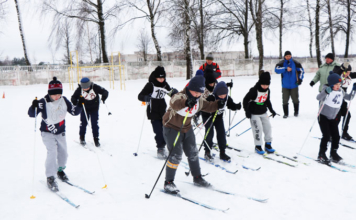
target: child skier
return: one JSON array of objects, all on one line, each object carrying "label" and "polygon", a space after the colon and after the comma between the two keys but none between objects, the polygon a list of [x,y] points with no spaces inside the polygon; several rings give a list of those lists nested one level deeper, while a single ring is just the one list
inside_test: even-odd
[{"label": "child skier", "polygon": [[[339,137],[338,123],[339,119],[337,116],[341,108],[344,99],[349,100],[353,99],[353,96],[350,94],[346,94],[344,90],[340,88],[342,81],[341,77],[337,74],[332,72],[327,78],[328,84],[323,85],[321,92],[317,96],[317,100],[321,101],[321,106],[319,112],[319,123],[321,131],[323,135],[320,144],[318,159],[319,163],[329,164],[330,162],[326,155],[327,148],[327,144],[330,139],[330,135],[332,138],[330,157],[331,161],[337,163],[341,161],[342,159],[337,152],[339,145],[340,135]],[[353,84],[353,90],[356,90],[356,83]]]},{"label": "child skier", "polygon": [[[208,102],[200,96],[204,92],[205,84],[205,78],[199,75],[194,77],[190,80],[189,85],[180,92],[171,97],[169,108],[163,117],[163,134],[168,148],[171,152],[166,167],[166,174],[164,186],[165,191],[175,194],[179,192],[179,191],[173,182],[175,177],[175,173],[182,158],[183,150],[187,157],[189,165],[193,176],[193,180],[195,185],[206,187],[210,187],[210,184],[202,178],[199,163],[199,153],[196,145],[195,136],[191,124],[191,119],[194,114],[200,111],[213,112],[223,107],[224,105],[223,101]],[[174,147],[174,143],[177,137],[178,131],[180,131],[180,135]],[[188,111],[189,111],[188,116],[184,124],[183,122]]]},{"label": "child skier", "polygon": [[[215,128],[217,134],[217,138],[220,151],[220,159],[225,161],[229,161],[232,159],[225,153],[226,145],[226,140],[225,129],[223,119],[223,114],[226,106],[230,109],[234,111],[241,109],[241,103],[235,104],[231,97],[227,95],[228,91],[227,85],[222,81],[216,84],[213,94],[209,95],[206,99],[208,101],[222,100],[224,104],[223,108],[219,109],[218,115],[216,117],[213,125]],[[213,161],[213,157],[211,156],[210,149],[212,148],[214,132],[212,128],[207,136],[205,146],[205,159],[210,160],[208,161]],[[209,122],[205,123],[205,133],[208,129],[210,127],[215,113],[210,113],[202,112],[202,116],[204,124],[209,118]]]},{"label": "child skier", "polygon": [[[45,164],[47,180],[47,184],[50,189],[55,192],[58,191],[58,186],[55,180],[55,175],[57,171],[58,178],[64,181],[68,181],[68,178],[64,172],[66,166],[68,154],[67,153],[67,146],[65,132],[65,117],[67,112],[75,116],[80,114],[82,110],[82,106],[80,105],[75,107],[66,97],[62,96],[63,90],[61,82],[54,76],[53,79],[49,84],[48,89],[48,94],[39,100],[35,99],[28,111],[28,115],[31,117],[36,117],[36,114],[42,113],[42,118],[40,130],[41,132],[42,140],[47,149],[47,156]],[[79,101],[84,103],[84,99],[82,96]]]},{"label": "child skier", "polygon": [[162,118],[166,111],[167,105],[164,97],[166,94],[173,95],[179,92],[175,89],[171,88],[169,84],[166,81],[166,73],[163,67],[159,66],[150,74],[148,82],[139,94],[138,98],[140,101],[148,103],[147,108],[147,117],[151,122],[153,130],[155,134],[155,138],[157,150],[157,157],[164,160],[167,156],[165,149],[166,143],[163,136],[163,129]]},{"label": "child skier", "polygon": [[[270,91],[269,87],[271,78],[269,72],[264,72],[262,69],[260,72],[259,80],[254,87],[252,87],[246,95],[243,100],[243,106],[246,114],[246,118],[250,119],[253,135],[255,146],[255,151],[262,156],[265,152],[270,153],[274,153],[276,151],[271,147],[272,137],[272,130],[269,118],[266,112],[268,108],[274,118],[277,114],[273,109],[270,100]],[[264,132],[265,148],[264,152],[262,149],[262,131]]]},{"label": "child skier", "polygon": [[99,138],[99,127],[98,123],[99,119],[99,104],[100,106],[99,94],[102,94],[101,99],[104,104],[109,94],[107,90],[100,86],[91,82],[89,78],[85,77],[81,79],[81,83],[76,90],[72,96],[71,100],[74,105],[82,105],[82,103],[78,103],[78,100],[81,95],[83,96],[85,100],[84,104],[86,113],[88,118],[86,118],[84,110],[82,111],[80,120],[81,120],[79,133],[80,137],[80,142],[83,146],[86,144],[85,139],[86,129],[89,119],[91,120],[91,124],[95,147],[100,147]]}]

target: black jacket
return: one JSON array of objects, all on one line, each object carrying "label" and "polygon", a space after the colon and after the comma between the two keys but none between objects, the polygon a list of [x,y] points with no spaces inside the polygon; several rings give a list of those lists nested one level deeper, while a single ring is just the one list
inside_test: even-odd
[{"label": "black jacket", "polygon": [[[233,111],[237,110],[237,108],[238,104],[234,103],[233,99],[229,96],[227,96],[226,105],[227,108],[233,110]],[[208,101],[213,101],[217,100],[215,96],[212,94],[205,99]],[[202,110],[201,114],[205,117],[209,117],[210,115],[214,116],[215,112],[214,113],[210,113],[204,112]],[[223,114],[222,114],[225,108],[225,106],[223,109],[219,109],[219,111],[220,111],[216,117],[217,118],[222,118]]]},{"label": "black jacket", "polygon": [[[102,96],[102,100],[103,98],[105,99],[107,98],[109,93],[107,90],[100,86],[96,84],[92,83],[88,92],[92,91],[93,93],[92,97],[82,95],[86,99],[84,103],[86,112],[87,111],[90,112],[98,111],[99,109],[100,102],[99,95],[100,93]],[[79,97],[83,94],[82,91],[82,89],[80,85],[78,85],[78,87],[74,93],[71,98],[71,101],[75,106],[76,104],[77,106]],[[94,96],[95,93],[95,98]]]},{"label": "black jacket", "polygon": [[162,83],[158,82],[154,76],[153,77],[153,73],[152,72],[149,78],[149,81],[138,95],[138,100],[145,102],[145,96],[149,96],[151,97],[150,101],[147,106],[147,116],[149,120],[161,120],[166,111],[167,105],[164,96],[172,89],[166,81],[166,80]]},{"label": "black jacket", "polygon": [[[270,101],[270,95],[271,93],[269,88],[265,90],[263,89],[259,83],[256,83],[256,85],[250,89],[248,93],[246,95],[243,100],[243,107],[245,111],[255,115],[260,115],[266,113],[268,108],[270,112],[274,111],[272,107],[272,105]],[[257,99],[258,93],[258,92],[263,93],[267,92],[267,97],[263,97],[259,102],[254,101]]]}]

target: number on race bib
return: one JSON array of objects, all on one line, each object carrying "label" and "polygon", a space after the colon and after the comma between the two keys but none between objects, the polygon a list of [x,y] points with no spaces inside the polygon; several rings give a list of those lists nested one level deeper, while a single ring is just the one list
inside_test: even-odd
[{"label": "number on race bib", "polygon": [[338,100],[341,95],[339,94],[340,95],[336,95],[332,101],[333,102],[335,103],[333,104],[340,104],[340,100],[339,102]]}]

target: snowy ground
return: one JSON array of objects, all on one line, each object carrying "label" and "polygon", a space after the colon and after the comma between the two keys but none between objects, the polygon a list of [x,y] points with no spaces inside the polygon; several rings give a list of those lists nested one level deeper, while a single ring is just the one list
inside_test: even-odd
[{"label": "snowy ground", "polygon": [[[0,99],[0,171],[1,175],[0,190],[0,220],[15,219],[102,219],[215,219],[219,218],[230,219],[355,219],[356,209],[355,173],[343,173],[307,159],[299,158],[306,162],[310,162],[310,166],[300,165],[295,168],[264,159],[254,153],[254,145],[250,131],[239,137],[234,136],[250,127],[250,123],[246,120],[232,130],[228,143],[231,146],[242,149],[251,156],[246,159],[237,156],[237,152],[228,150],[227,154],[232,156],[232,163],[224,165],[230,169],[240,169],[235,176],[200,160],[202,173],[210,173],[205,178],[216,187],[234,192],[263,198],[268,197],[269,201],[265,204],[235,196],[226,195],[192,186],[182,181],[192,181],[192,177],[184,175],[185,167],[179,166],[176,177],[176,184],[183,194],[219,208],[231,208],[225,213],[209,210],[158,191],[163,188],[164,172],[149,200],[143,196],[150,191],[165,161],[155,159],[156,149],[150,122],[145,118],[140,150],[137,157],[132,156],[138,145],[145,109],[137,99],[138,94],[148,80],[126,81],[126,91],[120,91],[117,81],[115,90],[110,90],[108,82],[98,83],[111,91],[107,103],[113,115],[109,116],[105,105],[100,108],[100,138],[105,151],[112,153],[112,158],[100,151],[95,154],[78,145],[73,141],[79,138],[79,117],[67,116],[67,140],[69,155],[66,172],[72,181],[86,188],[97,191],[94,195],[90,195],[59,181],[59,188],[74,202],[80,204],[80,209],[74,209],[50,191],[40,180],[45,180],[44,167],[46,152],[39,131],[34,132],[34,119],[28,117],[27,110],[35,96],[42,97],[47,93],[47,85],[41,85],[10,87],[0,87],[0,92],[5,91],[6,99]],[[284,119],[280,116],[270,120],[273,127],[273,147],[283,154],[293,156],[299,151],[317,114],[318,104],[315,98],[318,91],[318,84],[312,88],[308,84],[314,74],[305,74],[304,84],[300,88],[300,117]],[[234,78],[233,99],[238,102],[242,100],[248,89],[255,84],[258,76]],[[271,87],[272,103],[276,112],[282,115],[281,77],[273,74]],[[321,136],[319,127],[316,123],[302,153],[312,157],[317,157],[319,141],[311,136]],[[348,163],[355,164],[356,150],[340,147],[339,153]],[[182,78],[168,80],[169,84],[181,90],[187,81]],[[356,138],[355,117],[351,118],[350,134]],[[243,170],[241,164],[252,167],[263,167],[258,171]],[[244,112],[239,110],[235,118],[235,123],[245,117]],[[65,83],[64,95],[70,99],[72,92]],[[33,162],[35,168],[34,194],[32,193]],[[32,161],[35,137],[36,141],[35,162]],[[201,143],[202,138],[198,134],[196,143]],[[86,139],[92,141],[92,135],[87,133]],[[98,157],[102,167],[104,178],[101,172]],[[36,199],[29,199],[32,194],[36,195]],[[354,116],[355,109],[352,105],[351,111]],[[105,184],[109,185],[107,189],[101,189]],[[222,79],[230,82],[230,77]],[[293,112],[291,104],[289,111]],[[228,115],[225,119],[227,125]]]}]

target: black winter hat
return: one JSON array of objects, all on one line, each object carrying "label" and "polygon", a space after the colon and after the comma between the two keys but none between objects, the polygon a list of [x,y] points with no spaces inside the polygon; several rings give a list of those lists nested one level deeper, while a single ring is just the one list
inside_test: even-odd
[{"label": "black winter hat", "polygon": [[205,87],[205,78],[203,76],[199,75],[194,77],[190,80],[190,81],[188,86],[186,87],[190,90],[197,92],[204,93]]},{"label": "black winter hat", "polygon": [[213,73],[213,72],[210,74],[205,74],[205,81],[206,79],[205,83],[208,84],[215,83],[216,81],[216,79]]},{"label": "black winter hat", "polygon": [[335,55],[332,53],[328,53],[325,57],[325,58],[329,58],[333,60],[335,59]]},{"label": "black winter hat", "polygon": [[166,78],[166,73],[164,69],[164,67],[158,66],[157,66],[153,73],[154,77],[157,78]]},{"label": "black winter hat", "polygon": [[264,85],[270,85],[271,79],[270,73],[268,72],[262,72],[259,77],[259,84]]},{"label": "black winter hat", "polygon": [[214,60],[214,58],[212,53],[208,53],[207,57],[206,55],[206,60]]},{"label": "black winter hat", "polygon": [[57,81],[57,77],[53,77],[53,80],[49,82],[48,89],[48,94],[51,95],[61,94],[63,93],[63,89],[62,84],[58,79]]},{"label": "black winter hat", "polygon": [[228,89],[227,86],[224,81],[220,81],[216,86],[213,93],[214,93],[215,96],[224,95],[226,95],[228,93]]},{"label": "black winter hat", "polygon": [[288,55],[292,55],[290,51],[285,51],[284,56],[284,57]]},{"label": "black winter hat", "polygon": [[343,63],[342,63],[340,68],[344,71],[347,72],[347,71],[351,71],[352,69],[351,65],[347,62]]}]

